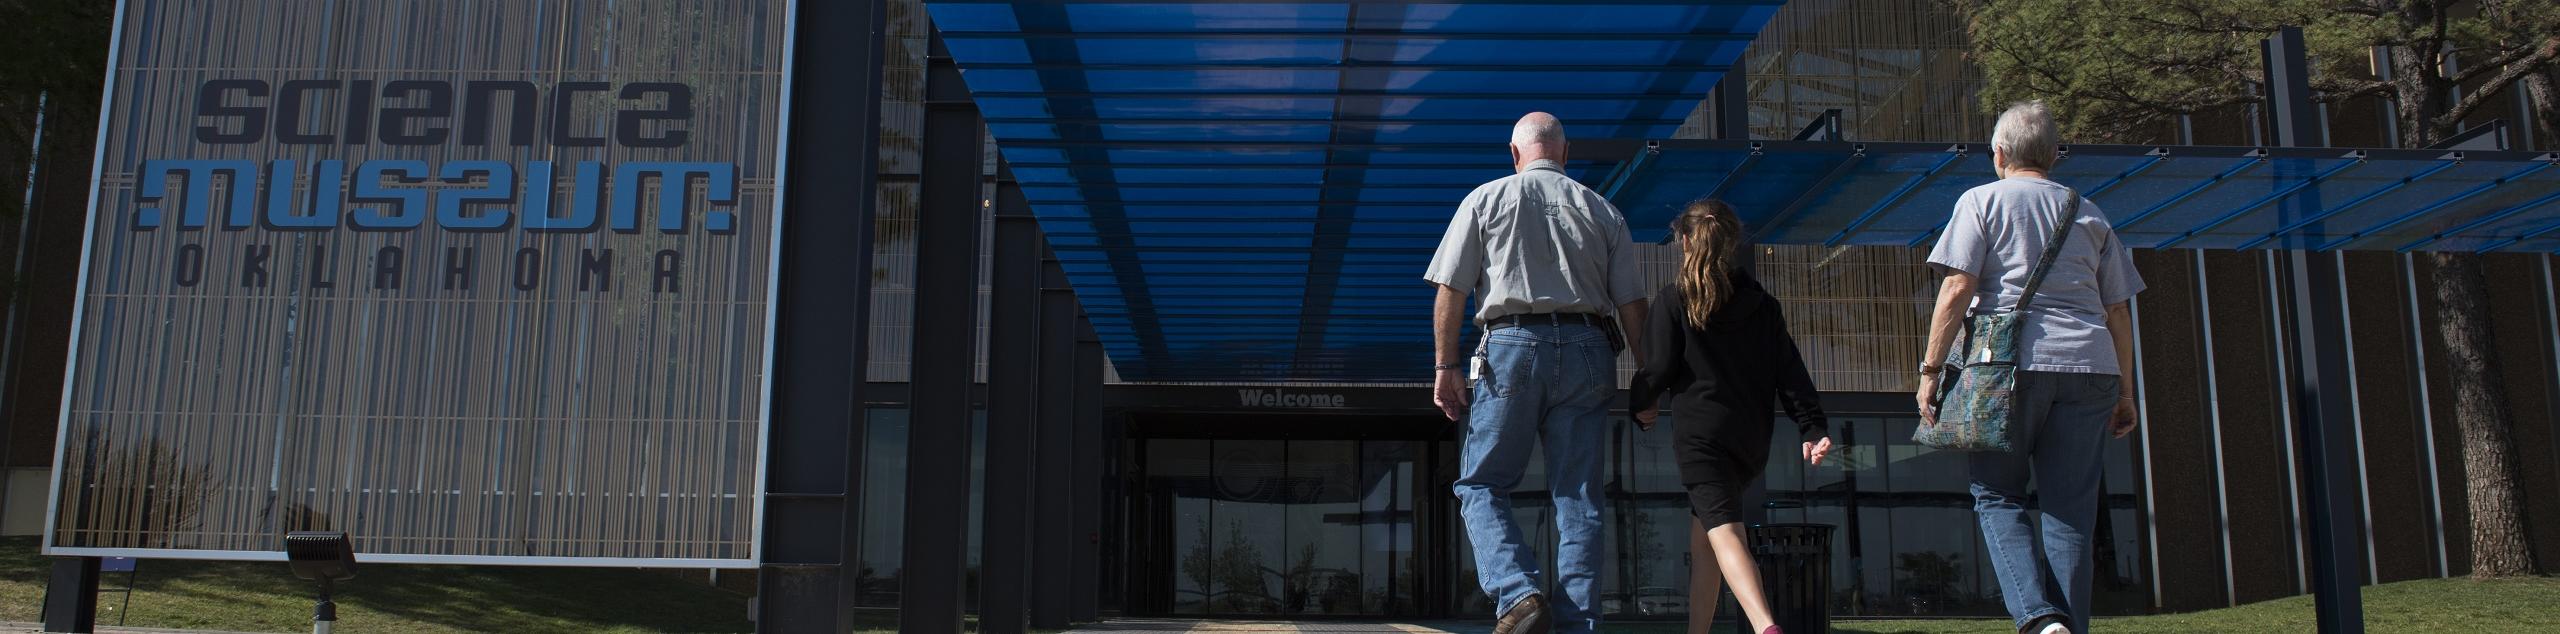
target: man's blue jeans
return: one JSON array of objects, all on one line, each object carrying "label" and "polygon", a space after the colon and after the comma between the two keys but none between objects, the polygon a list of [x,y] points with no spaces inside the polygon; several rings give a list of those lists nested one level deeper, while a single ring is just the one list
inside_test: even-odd
[{"label": "man's blue jeans", "polygon": [[1538,323],[1490,331],[1484,345],[1489,368],[1475,385],[1461,460],[1461,472],[1454,488],[1474,551],[1480,587],[1496,601],[1497,616],[1541,588],[1537,557],[1512,519],[1511,491],[1521,480],[1535,444],[1542,442],[1559,535],[1556,578],[1563,596],[1548,596],[1549,615],[1557,632],[1586,632],[1597,628],[1599,617],[1594,588],[1603,562],[1603,482],[1610,401],[1616,390],[1616,355],[1603,331],[1587,325]]},{"label": "man's blue jeans", "polygon": [[[2108,423],[2119,397],[2119,378],[2114,375],[2021,371],[2016,382],[2021,404],[2013,428],[2019,435],[2016,452],[1979,452],[1970,454],[1969,463],[1976,511],[2008,610],[2018,625],[2046,615],[2062,615],[2074,633],[2087,633],[2094,587],[2090,543],[2095,534]],[[2037,484],[2034,500],[2043,517],[2040,539],[2024,515],[2030,470]]]}]

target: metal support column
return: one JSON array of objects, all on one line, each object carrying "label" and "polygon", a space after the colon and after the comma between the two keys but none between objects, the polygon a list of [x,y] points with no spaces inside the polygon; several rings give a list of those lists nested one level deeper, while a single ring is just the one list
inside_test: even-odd
[{"label": "metal support column", "polygon": [[[1738,60],[1736,65],[1726,71],[1712,91],[1713,115],[1711,134],[1714,138],[1724,140],[1746,140],[1750,138],[1747,72]],[[1738,264],[1745,272],[1756,274],[1756,259],[1760,249],[1756,241],[1746,234],[1739,250]],[[1755,488],[1766,489],[1760,485],[1755,481]],[[1760,498],[1745,498],[1752,501]]]},{"label": "metal support column", "polygon": [[1103,348],[1089,321],[1080,319],[1075,354],[1075,415],[1074,454],[1072,460],[1073,511],[1072,589],[1069,617],[1076,622],[1098,621],[1101,578],[1099,563],[1100,512],[1105,503],[1105,496],[1117,493],[1103,480],[1104,439],[1106,435],[1102,429]]},{"label": "metal support column", "polygon": [[853,629],[860,516],[859,498],[864,427],[859,406],[867,358],[869,276],[851,273],[870,270],[875,209],[880,90],[887,1],[796,3],[794,34],[788,63],[786,169],[805,178],[783,181],[782,218],[775,298],[773,369],[766,442],[765,489],[756,620],[759,633],[834,633]]},{"label": "metal support column", "polygon": [[1030,572],[1033,471],[1017,466],[1034,464],[1038,406],[1037,371],[1042,236],[1035,216],[1008,170],[1000,167],[994,200],[994,231],[990,265],[990,301],[985,399],[987,412],[986,464],[998,466],[985,471],[979,631],[985,634],[1023,634],[1029,630]]},{"label": "metal support column", "polygon": [[[2363,632],[2359,580],[2364,569],[2363,549],[2354,547],[2358,488],[2347,480],[2356,461],[2351,369],[2343,352],[2350,345],[2343,320],[2345,296],[2338,258],[2313,252],[2306,240],[2291,237],[2281,258],[2286,280],[2286,313],[2293,323],[2285,343],[2293,363],[2287,372],[2296,414],[2298,451],[2310,521],[2305,527],[2311,548],[2316,619],[2321,633],[2351,634]],[[2276,146],[2296,147],[2314,145],[2320,133],[2308,83],[2309,68],[2301,29],[2287,26],[2263,42],[2271,130]],[[2282,210],[2290,218],[2318,213],[2319,200],[2296,196]]]},{"label": "metal support column", "polygon": [[968,543],[973,413],[970,392],[975,381],[978,249],[985,210],[981,186],[983,126],[975,105],[938,33],[930,37],[926,59],[919,195],[911,384],[912,396],[901,593],[900,631],[905,634],[959,634],[966,629]]},{"label": "metal support column", "polygon": [[1710,132],[1714,138],[1724,140],[1745,140],[1749,139],[1748,76],[1738,60],[1736,65],[1726,71],[1712,91],[1713,107],[1713,128]]},{"label": "metal support column", "polygon": [[1044,265],[1038,349],[1039,418],[1037,424],[1033,534],[1034,581],[1032,597],[1032,624],[1039,629],[1063,629],[1072,619],[1070,588],[1077,582],[1073,574],[1075,492],[1077,488],[1072,469],[1075,442],[1076,380],[1075,360],[1079,306],[1060,263],[1050,254]]},{"label": "metal support column", "polygon": [[[43,605],[44,631],[54,633],[73,633],[84,634],[93,632],[101,564],[101,559],[94,557],[53,557],[51,575]],[[53,592],[53,588],[72,589],[77,591]]]}]

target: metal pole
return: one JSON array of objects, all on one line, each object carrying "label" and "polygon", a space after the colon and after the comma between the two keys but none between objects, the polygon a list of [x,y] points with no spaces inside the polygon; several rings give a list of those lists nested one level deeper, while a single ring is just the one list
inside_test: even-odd
[{"label": "metal pole", "polygon": [[94,557],[54,557],[44,602],[44,632],[86,634],[94,631],[98,584],[100,575],[101,559]]},{"label": "metal pole", "polygon": [[864,423],[859,406],[866,364],[877,161],[886,1],[852,2],[795,1],[786,85],[786,174],[782,174],[782,231],[775,274],[773,377],[766,442],[765,491],[756,621],[758,632],[833,633],[854,629],[858,550]]},{"label": "metal pole", "polygon": [[1067,593],[1052,590],[1069,587],[1075,582],[1073,553],[1075,490],[1072,467],[1076,433],[1076,367],[1078,302],[1060,264],[1052,253],[1044,257],[1038,361],[1039,418],[1037,422],[1035,517],[1032,523],[1035,587],[1044,591],[1032,592],[1032,626],[1044,629],[1063,629],[1074,616]]},{"label": "metal pole", "polygon": [[978,254],[985,204],[981,187],[983,126],[975,105],[938,32],[930,36],[925,75],[925,108],[921,149],[911,384],[912,396],[902,565],[900,631],[906,634],[959,634],[966,629],[968,548],[973,412],[970,393],[975,380]]},{"label": "metal pole", "polygon": [[335,607],[332,597],[331,581],[325,578],[320,580],[321,590],[315,608],[313,627],[314,634],[331,634],[335,620]]},{"label": "metal pole", "polygon": [[[2300,454],[2310,518],[2306,531],[2311,545],[2315,610],[2320,632],[2353,634],[2363,632],[2359,581],[2362,549],[2353,547],[2357,529],[2350,522],[2359,500],[2349,470],[2356,461],[2349,366],[2342,352],[2349,344],[2343,321],[2344,295],[2337,258],[2311,252],[2307,241],[2293,236],[2280,259],[2288,282],[2284,299],[2293,324],[2286,345],[2294,362],[2287,372],[2299,430]],[[2287,26],[2263,42],[2273,145],[2295,147],[2314,145],[2319,134],[2307,79],[2309,70],[2301,29]],[[2298,195],[2282,208],[2287,215],[2317,213],[2318,200]],[[2316,228],[2304,234],[2321,234]]]},{"label": "metal pole", "polygon": [[1040,292],[1040,232],[1037,219],[1008,170],[1000,167],[994,205],[994,240],[990,257],[990,300],[986,381],[987,436],[986,443],[987,479],[984,495],[980,628],[983,634],[1022,634],[1029,631],[1029,594],[1035,587],[1030,578],[1032,498],[1036,472],[1017,466],[1035,463],[1038,405],[1037,369]]},{"label": "metal pole", "polygon": [[1074,495],[1071,574],[1069,618],[1077,622],[1098,621],[1100,584],[1098,543],[1101,526],[1100,512],[1105,497],[1117,493],[1104,484],[1102,462],[1107,452],[1102,413],[1104,351],[1089,322],[1080,323],[1080,336],[1076,349],[1076,397],[1074,453],[1072,460]]}]

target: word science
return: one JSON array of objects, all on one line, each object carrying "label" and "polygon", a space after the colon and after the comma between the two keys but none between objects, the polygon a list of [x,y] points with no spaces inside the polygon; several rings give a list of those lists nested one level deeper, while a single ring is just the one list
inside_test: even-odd
[{"label": "word science", "polygon": [[[469,290],[481,287],[533,292],[554,284],[575,292],[611,292],[617,275],[628,269],[648,277],[625,283],[655,293],[682,292],[685,246],[732,238],[741,228],[738,164],[726,161],[652,160],[687,155],[696,89],[673,82],[562,82],[548,87],[525,81],[426,81],[213,79],[196,86],[191,146],[207,157],[266,151],[275,159],[150,157],[140,160],[128,229],[134,232],[252,232],[263,234],[222,240],[229,252],[209,257],[201,240],[174,241],[165,280],[182,289],[214,282],[244,289],[304,288]],[[286,244],[326,235],[339,244]],[[643,234],[660,235],[658,240],[598,239]]]}]

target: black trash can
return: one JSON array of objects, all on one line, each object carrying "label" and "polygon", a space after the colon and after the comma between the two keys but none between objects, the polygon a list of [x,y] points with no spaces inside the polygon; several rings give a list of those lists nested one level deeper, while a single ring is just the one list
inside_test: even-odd
[{"label": "black trash can", "polygon": [[[1761,524],[1749,526],[1747,539],[1763,579],[1764,592],[1777,625],[1787,634],[1829,634],[1830,553],[1834,526],[1822,524]],[[1750,634],[1748,620],[1737,610],[1735,631]]]}]

